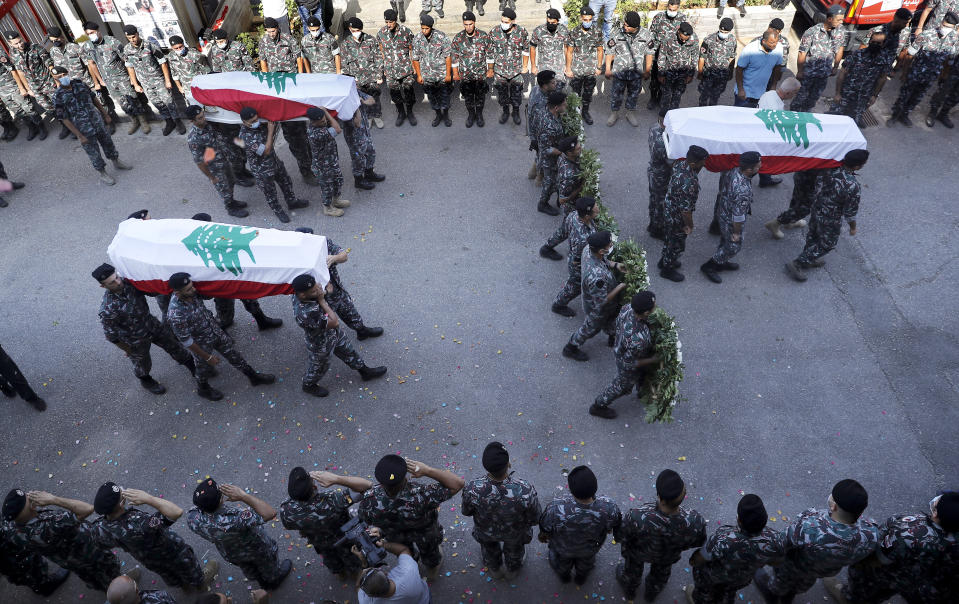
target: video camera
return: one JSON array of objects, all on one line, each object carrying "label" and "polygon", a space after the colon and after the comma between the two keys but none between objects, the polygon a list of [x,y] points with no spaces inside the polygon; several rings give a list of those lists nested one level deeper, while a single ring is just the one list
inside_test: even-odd
[{"label": "video camera", "polygon": [[354,517],[340,528],[344,535],[334,544],[334,548],[346,543],[351,543],[358,546],[365,558],[369,566],[374,567],[384,564],[387,557],[387,553],[384,548],[377,545],[367,531],[369,527],[365,522],[361,521],[358,517]]}]

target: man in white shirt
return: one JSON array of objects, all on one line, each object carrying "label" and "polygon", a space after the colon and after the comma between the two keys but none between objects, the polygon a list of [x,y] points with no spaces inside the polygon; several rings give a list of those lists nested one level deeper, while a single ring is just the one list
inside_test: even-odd
[{"label": "man in white shirt", "polygon": [[[367,568],[361,572],[357,585],[358,604],[379,604],[383,603],[406,604],[430,604],[431,596],[427,582],[420,576],[418,564],[411,555],[411,551],[404,544],[383,541],[381,530],[377,527],[370,527],[368,533],[382,547],[388,552],[397,556],[397,565],[387,573],[383,567]],[[354,548],[354,552],[362,558],[361,554]]]},{"label": "man in white shirt", "polygon": [[[773,90],[767,91],[760,96],[758,103],[757,108],[761,110],[768,110],[781,111],[785,109],[785,103],[796,96],[802,85],[800,81],[794,77],[788,77],[778,83],[777,87]],[[774,186],[782,182],[782,178],[773,176],[766,174],[760,174],[759,187],[765,187]]]}]

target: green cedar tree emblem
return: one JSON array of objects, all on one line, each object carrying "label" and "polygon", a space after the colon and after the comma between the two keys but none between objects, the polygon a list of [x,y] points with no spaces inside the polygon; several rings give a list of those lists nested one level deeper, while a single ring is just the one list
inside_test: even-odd
[{"label": "green cedar tree emblem", "polygon": [[785,142],[795,144],[798,148],[801,144],[805,150],[809,145],[807,129],[808,124],[814,125],[822,132],[822,124],[812,113],[788,111],[760,110],[756,114],[769,131],[778,133]]},{"label": "green cedar tree emblem", "polygon": [[212,264],[221,272],[228,271],[237,276],[243,272],[239,257],[241,251],[246,252],[252,262],[256,262],[251,249],[251,243],[258,235],[258,231],[253,228],[245,232],[246,227],[217,224],[210,224],[198,227],[181,241],[190,252],[202,259],[207,268]]},{"label": "green cedar tree emblem", "polygon": [[270,72],[256,72],[252,74],[263,83],[266,83],[269,88],[274,90],[281,95],[286,89],[288,80],[292,80],[294,86],[296,83],[297,73]]}]

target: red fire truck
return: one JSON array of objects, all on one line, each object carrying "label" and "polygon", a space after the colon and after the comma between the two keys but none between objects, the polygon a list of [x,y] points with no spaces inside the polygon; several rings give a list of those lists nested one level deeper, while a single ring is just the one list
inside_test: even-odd
[{"label": "red fire truck", "polygon": [[798,6],[815,24],[825,21],[826,11],[833,5],[839,5],[845,10],[844,23],[848,29],[855,29],[871,27],[891,21],[896,10],[903,7],[915,13],[918,8],[923,4],[923,0],[795,0]]}]

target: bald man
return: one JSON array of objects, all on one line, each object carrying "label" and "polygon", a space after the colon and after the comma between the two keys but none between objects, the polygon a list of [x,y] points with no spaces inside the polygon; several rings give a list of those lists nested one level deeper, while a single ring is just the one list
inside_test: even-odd
[{"label": "bald man", "polygon": [[176,604],[176,600],[166,591],[152,590],[140,591],[135,580],[127,575],[120,575],[111,582],[107,590],[107,601],[111,604]]}]

